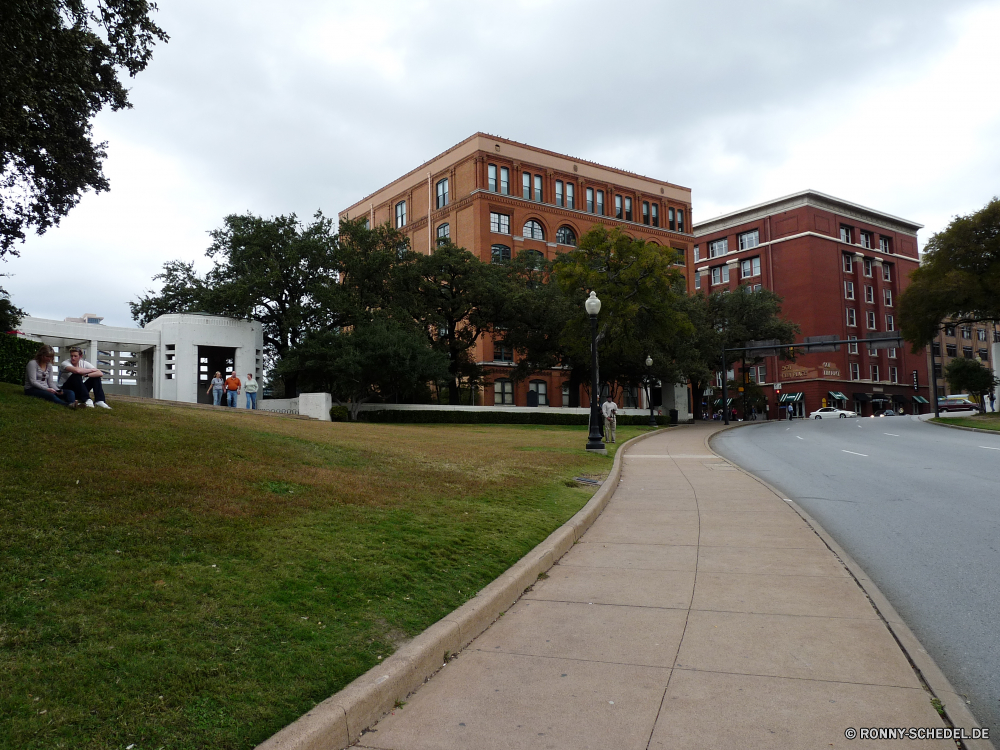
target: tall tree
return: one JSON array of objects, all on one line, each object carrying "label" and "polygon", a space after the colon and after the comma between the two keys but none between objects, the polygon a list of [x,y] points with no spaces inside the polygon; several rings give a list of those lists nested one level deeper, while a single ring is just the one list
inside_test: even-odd
[{"label": "tall tree", "polygon": [[427,333],[435,349],[447,355],[449,364],[447,378],[450,404],[460,405],[460,382],[478,380],[480,369],[472,356],[476,345],[484,334],[493,330],[502,317],[507,289],[504,275],[498,267],[483,262],[464,249],[448,242],[437,247],[431,255],[417,257],[413,265],[414,293],[409,306],[415,319]]},{"label": "tall tree", "polygon": [[963,358],[955,358],[945,368],[944,375],[954,393],[969,393],[977,397],[981,413],[985,411],[985,405],[988,395],[1000,383],[1000,379],[995,377],[992,370],[979,361]]},{"label": "tall tree", "polygon": [[21,309],[14,305],[10,298],[9,293],[0,286],[0,333],[5,333],[17,329],[26,313]]},{"label": "tall tree", "polygon": [[916,352],[934,340],[944,319],[957,323],[1000,320],[1000,199],[995,198],[983,208],[970,215],[957,217],[942,231],[930,236],[921,265],[911,275],[911,283],[899,298],[901,333]]},{"label": "tall tree", "polygon": [[93,142],[91,121],[106,105],[113,111],[131,107],[121,72],[133,77],[148,66],[155,41],[165,42],[169,37],[149,18],[156,5],[145,0],[4,0],[0,5],[0,256],[19,253],[13,245],[24,240],[28,229],[43,233],[72,209],[86,190],[107,191],[110,185],[102,170],[106,144]]}]

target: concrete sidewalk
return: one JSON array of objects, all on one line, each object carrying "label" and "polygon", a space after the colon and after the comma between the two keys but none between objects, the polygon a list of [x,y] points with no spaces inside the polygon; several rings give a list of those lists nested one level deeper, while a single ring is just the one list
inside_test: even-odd
[{"label": "concrete sidewalk", "polygon": [[[827,546],[781,498],[707,449],[706,438],[719,427],[711,423],[671,430],[635,444],[625,456],[621,481],[605,511],[574,547],[515,606],[397,709],[361,737],[357,747],[381,750],[580,748],[856,748],[844,733],[850,727],[945,727],[905,656],[859,586]],[[956,748],[951,740],[920,741],[920,748]],[[898,747],[899,741],[863,741],[864,748]]]}]

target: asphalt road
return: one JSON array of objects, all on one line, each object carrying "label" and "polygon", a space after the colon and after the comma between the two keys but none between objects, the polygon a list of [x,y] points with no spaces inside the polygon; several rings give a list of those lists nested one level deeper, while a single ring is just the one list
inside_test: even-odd
[{"label": "asphalt road", "polygon": [[1000,436],[945,428],[902,417],[781,421],[756,424],[720,433],[711,444],[717,452],[774,485],[810,513],[863,568],[904,619],[959,693],[968,696],[974,716],[1000,738]]}]

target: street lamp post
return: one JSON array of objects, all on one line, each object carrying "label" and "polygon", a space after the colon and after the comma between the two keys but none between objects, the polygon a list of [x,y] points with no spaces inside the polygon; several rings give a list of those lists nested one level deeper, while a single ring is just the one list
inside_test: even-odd
[{"label": "street lamp post", "polygon": [[652,395],[651,391],[653,379],[652,369],[653,361],[651,356],[646,356],[645,363],[648,371],[647,378],[647,396],[649,404],[650,414],[648,426],[654,429],[657,425],[654,415],[654,409]]},{"label": "street lamp post", "polygon": [[600,421],[601,416],[599,403],[598,380],[597,333],[597,317],[601,308],[601,302],[597,297],[596,292],[591,291],[585,303],[585,308],[590,317],[591,324],[592,352],[591,368],[592,372],[590,426],[586,450],[593,451],[606,452],[606,447],[602,440],[600,429]]}]

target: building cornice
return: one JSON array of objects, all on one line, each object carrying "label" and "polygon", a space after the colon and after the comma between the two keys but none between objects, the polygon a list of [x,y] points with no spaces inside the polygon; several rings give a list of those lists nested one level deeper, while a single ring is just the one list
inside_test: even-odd
[{"label": "building cornice", "polygon": [[813,190],[805,190],[790,195],[725,214],[693,225],[694,236],[698,237],[724,230],[770,216],[804,206],[811,206],[856,219],[887,230],[914,236],[924,225]]},{"label": "building cornice", "polygon": [[[727,258],[735,257],[739,260],[752,256],[763,248],[806,237],[814,237],[840,245],[844,251],[851,251],[854,255],[871,256],[872,260],[879,262],[886,260],[903,260],[919,264],[919,260],[913,257],[894,253],[888,253],[875,248],[866,248],[860,245],[842,242],[839,238],[812,231],[806,231],[769,241],[761,242],[752,248],[741,250],[735,250],[713,258],[700,258],[695,262],[699,264],[727,263]],[[699,266],[698,271],[703,267]]]}]

